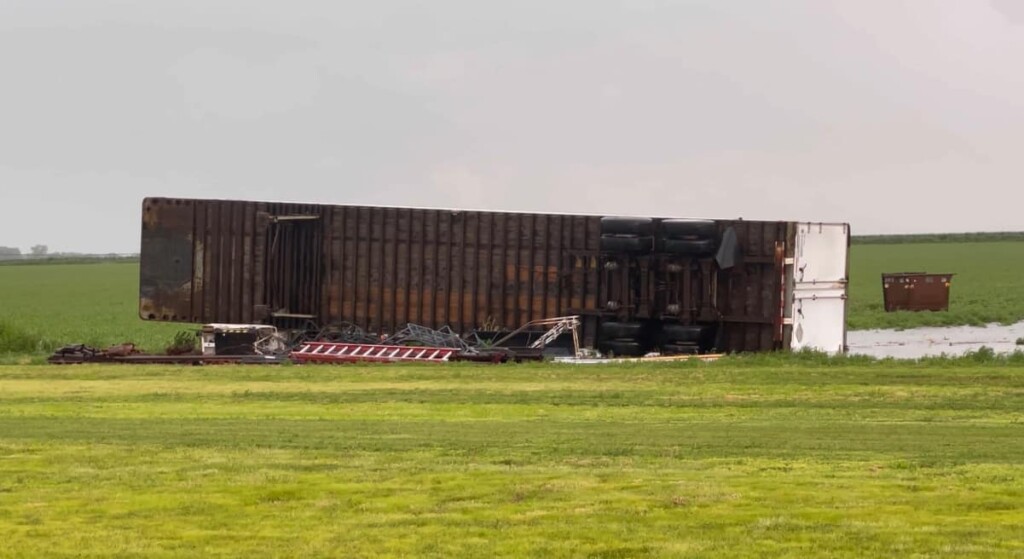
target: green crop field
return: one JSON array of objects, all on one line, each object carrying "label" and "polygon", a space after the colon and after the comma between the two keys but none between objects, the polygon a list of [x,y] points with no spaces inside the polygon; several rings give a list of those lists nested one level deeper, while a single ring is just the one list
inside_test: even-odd
[{"label": "green crop field", "polygon": [[[851,275],[848,326],[852,329],[883,328],[909,328],[923,326],[979,325],[996,322],[1007,324],[1024,320],[1024,241],[1014,240],[998,242],[917,243],[899,244],[856,244],[851,247],[850,269]],[[883,305],[881,279],[882,272],[954,273],[950,294],[950,310],[946,312],[908,312],[886,313]]]},{"label": "green crop field", "polygon": [[1024,553],[1024,363],[1018,358],[912,363],[760,357],[701,364],[625,366],[316,366],[258,367],[0,366],[0,557],[809,557],[1021,557]]},{"label": "green crop field", "polygon": [[132,340],[150,351],[158,352],[170,345],[176,332],[191,326],[146,322],[138,318],[138,295],[139,267],[137,263],[107,263],[81,264],[9,265],[0,266],[0,353],[47,353],[64,344],[83,343],[101,347]]}]

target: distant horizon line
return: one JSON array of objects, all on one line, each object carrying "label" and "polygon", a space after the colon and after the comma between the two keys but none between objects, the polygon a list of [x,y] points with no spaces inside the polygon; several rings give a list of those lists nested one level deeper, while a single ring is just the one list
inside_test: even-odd
[{"label": "distant horizon line", "polygon": [[[874,234],[851,234],[851,241],[869,244],[882,243],[889,241],[918,241],[922,242],[963,240],[968,241],[985,241],[1024,240],[1024,231],[978,231],[974,232],[908,233]],[[18,254],[5,254],[0,250],[0,260],[62,258],[140,258],[141,252],[125,252],[99,251],[91,252],[65,251],[51,252],[41,255],[22,252]],[[0,244],[0,249],[21,249],[17,247],[8,247]]]}]

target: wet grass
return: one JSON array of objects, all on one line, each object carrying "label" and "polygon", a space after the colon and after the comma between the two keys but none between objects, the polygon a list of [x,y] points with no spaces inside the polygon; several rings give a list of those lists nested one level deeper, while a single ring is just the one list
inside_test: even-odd
[{"label": "wet grass", "polygon": [[707,364],[599,366],[482,366],[222,367],[0,366],[0,557],[180,556],[669,557],[782,557],[835,556],[1010,557],[1024,555],[1024,444],[1024,362],[984,355],[972,360],[896,363],[800,356],[786,361],[772,355]]}]

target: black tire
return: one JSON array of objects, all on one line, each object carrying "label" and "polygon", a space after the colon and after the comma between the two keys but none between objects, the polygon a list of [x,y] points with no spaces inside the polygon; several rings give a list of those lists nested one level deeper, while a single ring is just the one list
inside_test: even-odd
[{"label": "black tire", "polygon": [[633,235],[603,235],[600,240],[600,249],[602,252],[617,253],[632,253],[634,254],[650,252],[653,247],[653,237],[648,236],[640,237]]},{"label": "black tire", "polygon": [[644,355],[643,347],[638,342],[617,340],[605,341],[599,346],[604,353],[609,353],[615,356],[624,356],[633,357]]},{"label": "black tire", "polygon": [[689,256],[698,256],[709,255],[715,252],[716,245],[715,241],[711,239],[685,240],[679,239],[668,239],[663,242],[662,247],[663,252],[671,254]]},{"label": "black tire", "polygon": [[604,339],[624,339],[635,340],[640,338],[644,333],[645,329],[643,323],[617,322],[610,321],[601,323],[599,329],[600,337]]},{"label": "black tire", "polygon": [[660,225],[661,235],[667,239],[682,239],[717,238],[717,226],[715,221],[704,220],[672,219],[662,220]]},{"label": "black tire", "polygon": [[696,325],[670,324],[663,324],[661,332],[661,339],[666,343],[699,343],[703,338],[707,330],[704,326]]},{"label": "black tire", "polygon": [[698,344],[663,344],[660,351],[664,354],[677,355],[695,355],[700,353]]},{"label": "black tire", "polygon": [[602,235],[621,235],[646,236],[652,236],[654,231],[654,220],[649,218],[611,217],[603,217],[601,220],[601,231]]}]

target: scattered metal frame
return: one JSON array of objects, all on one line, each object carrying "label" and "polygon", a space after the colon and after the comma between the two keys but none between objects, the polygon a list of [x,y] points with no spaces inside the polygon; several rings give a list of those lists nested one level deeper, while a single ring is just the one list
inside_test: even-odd
[{"label": "scattered metal frame", "polygon": [[581,354],[578,331],[581,325],[580,316],[572,315],[531,321],[521,326],[517,329],[494,342],[494,346],[499,347],[517,335],[527,331],[532,328],[544,327],[549,328],[540,338],[531,343],[529,347],[533,349],[542,349],[566,332],[571,332],[573,343],[573,355],[578,358]]},{"label": "scattered metal frame", "polygon": [[474,351],[471,346],[449,327],[445,326],[438,330],[415,324],[410,323],[384,340],[383,344],[391,346],[416,344],[434,347],[452,348],[464,351]]}]

